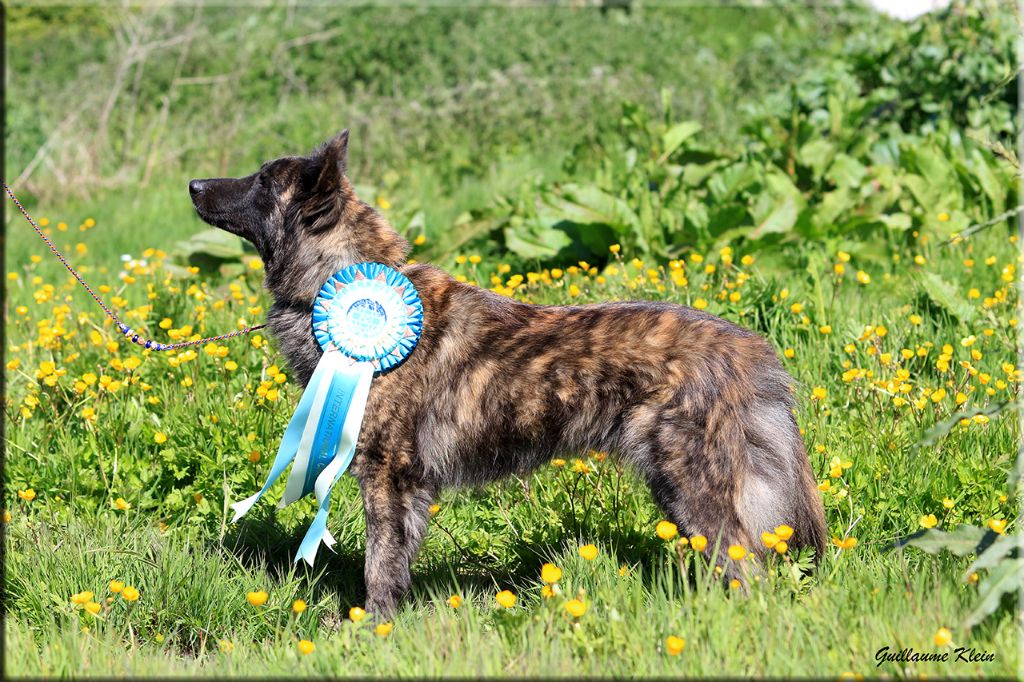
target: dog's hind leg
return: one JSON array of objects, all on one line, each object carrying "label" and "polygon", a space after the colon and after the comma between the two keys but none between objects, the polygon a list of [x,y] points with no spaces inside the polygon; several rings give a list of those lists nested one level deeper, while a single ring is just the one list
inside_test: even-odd
[{"label": "dog's hind leg", "polygon": [[429,517],[429,508],[436,493],[436,487],[423,477],[421,469],[408,459],[390,458],[383,460],[371,461],[362,466],[358,475],[363,500],[366,523],[366,559],[364,572],[367,594],[366,610],[376,619],[383,621],[391,618],[397,609],[399,600],[407,592],[411,582],[410,567],[426,533]]}]

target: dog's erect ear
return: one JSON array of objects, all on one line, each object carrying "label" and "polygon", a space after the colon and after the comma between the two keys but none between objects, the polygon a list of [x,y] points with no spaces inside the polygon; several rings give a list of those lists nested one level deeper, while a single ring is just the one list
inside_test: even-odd
[{"label": "dog's erect ear", "polygon": [[349,132],[346,128],[325,144],[320,153],[321,167],[316,186],[319,191],[330,192],[338,189],[345,174],[347,163],[347,149],[349,137]]}]

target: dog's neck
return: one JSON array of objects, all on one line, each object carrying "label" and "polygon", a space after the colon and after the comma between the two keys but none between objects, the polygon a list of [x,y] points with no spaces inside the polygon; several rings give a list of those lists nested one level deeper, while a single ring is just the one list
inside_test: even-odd
[{"label": "dog's neck", "polygon": [[310,306],[324,282],[341,268],[360,262],[378,262],[397,269],[405,263],[410,248],[408,242],[391,227],[387,220],[368,205],[357,199],[350,184],[344,179],[338,213],[334,226],[312,234],[299,235],[296,231],[286,235],[275,249],[275,257],[266,263],[265,285],[277,303],[292,306]]}]

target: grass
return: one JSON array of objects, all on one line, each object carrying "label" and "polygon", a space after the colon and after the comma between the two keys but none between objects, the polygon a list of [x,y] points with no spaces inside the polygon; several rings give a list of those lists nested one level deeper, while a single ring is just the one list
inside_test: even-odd
[{"label": "grass", "polygon": [[[859,10],[726,9],[637,7],[634,12],[483,8],[469,12],[399,8],[246,9],[246,31],[232,8],[11,8],[7,166],[23,170],[74,103],[77,114],[18,191],[63,251],[130,325],[161,341],[222,333],[262,319],[268,306],[258,260],[231,257],[221,270],[187,271],[171,251],[202,228],[184,192],[189,176],[249,172],[264,159],[305,150],[346,124],[353,128],[351,175],[359,191],[410,237],[430,237],[412,253],[468,281],[529,302],[564,304],[631,298],[665,300],[706,309],[766,335],[797,382],[798,419],[820,487],[832,543],[813,574],[806,554],[781,553],[743,590],[720,584],[682,540],[656,537],[660,515],[643,483],[606,453],[567,453],[538,472],[479,489],[444,491],[413,572],[413,589],[386,636],[348,614],[363,603],[363,513],[353,478],[339,480],[329,523],[339,553],[322,552],[313,571],[291,561],[314,510],[310,499],[276,511],[280,485],[239,524],[229,524],[228,505],[259,487],[300,391],[264,334],[160,356],[125,343],[16,213],[6,213],[4,547],[5,674],[17,676],[213,675],[830,676],[1011,676],[1019,667],[1019,619],[1010,600],[977,627],[965,627],[980,592],[964,558],[891,549],[894,541],[926,526],[999,525],[1017,533],[1017,491],[1007,483],[1019,451],[1020,427],[1012,410],[975,415],[1018,398],[1018,241],[1004,223],[946,245],[936,234],[889,231],[869,244],[839,232],[771,251],[693,250],[688,231],[675,235],[686,262],[638,262],[630,252],[603,254],[598,264],[512,260],[493,239],[467,243],[467,216],[533,183],[573,179],[572,149],[612,148],[623,98],[653,106],[665,85],[677,116],[701,120],[711,145],[730,141],[754,108],[774,106],[796,76],[823,54],[839,54],[854,18],[862,30],[871,21]],[[881,648],[951,653],[960,646],[996,654],[987,662],[876,662]],[[542,596],[541,566],[550,562],[563,569],[557,596]],[[267,56],[265,45],[298,39],[285,58]],[[138,589],[137,602],[111,591],[110,580]],[[503,589],[518,596],[514,608],[500,608],[494,596]],[[233,73],[217,87],[187,80]],[[266,605],[250,605],[247,592],[267,591]],[[564,608],[575,597],[587,608],[578,618]],[[927,206],[929,225],[952,207]],[[94,614],[71,600],[87,590]],[[667,649],[669,636],[686,640],[677,656]],[[598,556],[587,561],[578,548],[593,543]],[[543,25],[561,27],[544,41],[536,32]],[[316,645],[308,656],[296,647],[301,638]],[[118,66],[131,76],[114,88]]]},{"label": "grass", "polygon": [[[1015,260],[1007,236],[990,230],[954,246],[928,245],[925,265],[893,265],[858,285],[853,261],[840,279],[826,262],[817,280],[770,272],[714,254],[686,266],[687,284],[681,287],[678,270],[660,263],[657,279],[623,255],[600,275],[575,266],[522,275],[515,296],[537,302],[579,302],[624,297],[665,299],[701,306],[767,334],[799,382],[800,421],[823,492],[831,536],[858,538],[853,549],[831,548],[818,572],[796,581],[789,570],[807,557],[783,558],[748,595],[700,579],[690,550],[681,550],[690,579],[683,579],[671,545],[654,537],[658,513],[640,482],[600,453],[566,453],[566,464],[479,490],[445,492],[414,573],[414,588],[388,638],[347,620],[348,608],[361,604],[362,517],[355,482],[343,477],[330,520],[341,554],[324,554],[313,573],[290,562],[312,510],[309,500],[277,512],[265,503],[237,527],[229,525],[226,504],[256,489],[299,391],[289,380],[275,384],[274,349],[247,341],[166,359],[118,343],[51,259],[11,261],[8,384],[6,490],[12,521],[6,526],[7,672],[22,674],[235,674],[292,670],[300,635],[318,646],[297,668],[305,673],[408,674],[869,674],[1008,675],[1017,665],[1013,617],[1005,610],[972,631],[960,625],[975,601],[976,587],[964,580],[965,560],[889,550],[893,540],[918,529],[920,517],[934,513],[941,528],[1016,518],[1006,479],[1017,453],[1018,427],[1010,415],[959,425],[932,447],[917,447],[928,428],[957,412],[956,393],[969,396],[967,407],[992,404],[1016,395],[1017,381],[1000,366],[1014,358],[1014,297],[999,274]],[[220,332],[266,303],[254,268],[239,277],[169,276],[153,252],[149,264],[106,296],[147,321],[136,325],[160,339],[191,323],[196,333]],[[65,233],[49,225],[61,247],[82,240],[88,252],[78,257],[96,283],[116,281],[116,253],[134,240],[103,222],[77,234],[78,213]],[[940,627],[951,627],[955,643],[997,653],[993,663],[874,664],[878,648],[940,650],[931,641]],[[919,276],[925,269],[946,278],[972,312],[973,324],[958,320],[931,299]],[[515,284],[517,277],[496,263],[464,263],[453,272],[470,280]],[[562,597],[540,598],[540,566],[549,561],[563,568]],[[884,386],[901,367],[909,370],[910,404],[898,408]],[[131,605],[116,596],[108,609],[106,584],[116,578],[139,588],[142,597]],[[8,256],[45,253],[23,225]],[[68,600],[82,590],[94,591],[103,619],[86,614]],[[562,605],[578,592],[589,609],[575,624]],[[497,607],[493,595],[503,588],[517,593],[520,603],[508,611]],[[49,386],[35,374],[48,360],[66,373]],[[687,639],[678,659],[663,652],[669,634]],[[271,593],[267,606],[254,609],[244,595],[259,588]],[[590,541],[600,546],[597,560],[587,563],[576,551]],[[944,343],[952,346],[951,370],[936,368]],[[296,597],[311,605],[297,620],[287,614]],[[859,367],[873,375],[844,380],[843,373]],[[466,599],[457,612],[445,604],[454,593]],[[37,497],[27,502],[14,492],[30,487]],[[738,304],[716,294],[740,290]]]}]

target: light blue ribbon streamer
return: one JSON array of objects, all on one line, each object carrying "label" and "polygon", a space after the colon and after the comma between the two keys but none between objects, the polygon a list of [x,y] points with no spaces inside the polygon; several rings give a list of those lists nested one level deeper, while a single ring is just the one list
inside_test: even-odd
[{"label": "light blue ribbon streamer", "polygon": [[[317,472],[314,490],[320,506],[298,550],[295,560],[303,559],[312,566],[321,541],[330,548],[335,542],[326,528],[331,489],[347,469],[353,459],[375,368],[369,363],[358,363],[335,373],[334,380],[339,383],[337,401],[345,403],[345,411],[341,413],[342,424],[340,437],[333,440],[336,454],[322,470]],[[310,469],[306,473],[308,481]],[[315,445],[313,452],[317,452]]]},{"label": "light blue ribbon streamer", "polygon": [[327,368],[326,364],[318,363],[311,378],[285,431],[271,470],[266,481],[259,492],[246,499],[230,505],[235,512],[232,523],[237,522],[269,489],[295,457],[312,408],[314,396]]}]

